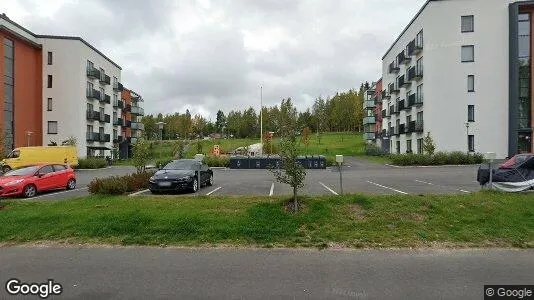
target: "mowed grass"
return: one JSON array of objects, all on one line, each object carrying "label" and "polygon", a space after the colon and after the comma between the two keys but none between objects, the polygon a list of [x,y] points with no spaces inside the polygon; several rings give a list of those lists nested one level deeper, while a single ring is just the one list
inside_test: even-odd
[{"label": "mowed grass", "polygon": [[304,205],[302,211],[296,214],[285,212],[284,198],[254,197],[190,197],[172,196],[150,197],[91,197],[59,202],[24,202],[15,200],[6,202],[0,212],[0,242],[13,244],[36,241],[53,241],[73,243],[99,243],[123,245],[228,246],[281,247],[398,247],[534,247],[534,194],[508,194],[493,192],[481,192],[469,195],[423,196],[404,195],[378,196],[355,195],[309,198],[303,198]]}]

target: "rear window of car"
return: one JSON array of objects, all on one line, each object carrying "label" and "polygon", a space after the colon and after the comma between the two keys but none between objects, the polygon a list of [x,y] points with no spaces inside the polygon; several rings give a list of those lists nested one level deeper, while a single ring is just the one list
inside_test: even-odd
[{"label": "rear window of car", "polygon": [[67,169],[67,167],[63,165],[55,165],[53,166],[55,171],[57,172],[58,171],[62,171]]}]

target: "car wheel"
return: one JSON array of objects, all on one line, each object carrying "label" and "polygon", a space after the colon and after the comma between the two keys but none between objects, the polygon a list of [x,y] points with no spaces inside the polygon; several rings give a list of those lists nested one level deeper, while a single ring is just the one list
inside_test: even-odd
[{"label": "car wheel", "polygon": [[76,188],[76,180],[74,179],[70,179],[67,184],[67,190],[72,190]]},{"label": "car wheel", "polygon": [[3,166],[2,168],[2,172],[5,173],[6,173],[12,170],[11,169],[9,166]]},{"label": "car wheel", "polygon": [[193,180],[193,182],[192,191],[195,192],[198,190],[198,182],[196,178]]},{"label": "car wheel", "polygon": [[23,190],[23,196],[27,198],[29,198],[33,197],[37,194],[37,190],[35,185],[31,184],[26,186],[25,186]]},{"label": "car wheel", "polygon": [[213,174],[210,174],[210,176],[207,184],[208,186],[212,186],[214,182]]}]

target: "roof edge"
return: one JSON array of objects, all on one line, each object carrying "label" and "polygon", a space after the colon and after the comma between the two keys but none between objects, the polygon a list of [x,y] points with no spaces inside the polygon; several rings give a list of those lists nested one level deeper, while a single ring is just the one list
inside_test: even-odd
[{"label": "roof edge", "polygon": [[391,45],[383,56],[382,59],[383,61],[386,56],[387,56],[394,46],[400,39],[407,30],[414,22],[419,16],[430,2],[439,1],[443,1],[441,0],[427,0],[415,15],[408,24],[402,31],[399,35]]}]

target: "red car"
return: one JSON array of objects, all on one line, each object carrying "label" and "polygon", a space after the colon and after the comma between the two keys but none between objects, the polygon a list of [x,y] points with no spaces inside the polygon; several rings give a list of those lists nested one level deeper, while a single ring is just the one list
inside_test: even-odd
[{"label": "red car", "polygon": [[37,193],[49,190],[62,189],[66,189],[70,190],[76,188],[76,176],[74,170],[65,165],[57,164],[41,164],[39,165],[25,167],[7,172],[0,177],[0,197],[13,196],[23,196],[27,198],[34,197]]}]

